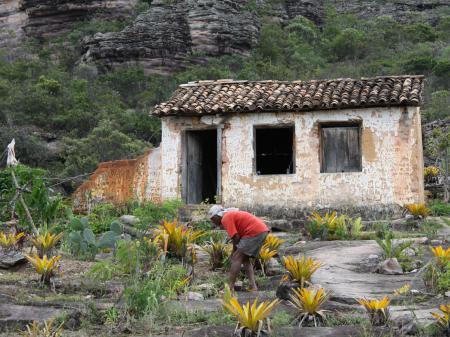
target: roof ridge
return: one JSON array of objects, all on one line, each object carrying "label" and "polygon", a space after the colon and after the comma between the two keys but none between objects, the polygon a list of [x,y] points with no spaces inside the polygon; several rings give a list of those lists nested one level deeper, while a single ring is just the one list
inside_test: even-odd
[{"label": "roof ridge", "polygon": [[307,83],[322,82],[347,81],[356,81],[361,80],[368,81],[366,80],[387,79],[417,78],[421,79],[425,77],[424,75],[384,75],[380,76],[367,77],[353,78],[349,77],[335,78],[331,78],[304,80],[294,80],[290,81],[286,80],[240,80],[228,79],[206,80],[190,81],[187,83],[181,84],[178,86],[182,88],[185,87],[202,86],[207,85],[228,84],[259,83],[263,84],[268,83],[280,83],[284,84],[291,83]]}]

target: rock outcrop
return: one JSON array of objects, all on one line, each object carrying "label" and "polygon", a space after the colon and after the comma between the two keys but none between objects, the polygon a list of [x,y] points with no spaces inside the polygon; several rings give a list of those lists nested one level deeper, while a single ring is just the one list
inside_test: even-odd
[{"label": "rock outcrop", "polygon": [[259,27],[259,22],[254,11],[247,9],[247,0],[224,0],[220,1],[206,0],[196,1],[192,0],[174,1],[154,0],[149,11],[137,17],[133,24],[122,31],[117,33],[96,34],[84,41],[84,51],[83,62],[99,61],[108,67],[129,62],[139,62],[147,70],[151,72],[164,73],[184,67],[191,63],[203,63],[208,57],[229,54],[246,54],[257,42]]}]

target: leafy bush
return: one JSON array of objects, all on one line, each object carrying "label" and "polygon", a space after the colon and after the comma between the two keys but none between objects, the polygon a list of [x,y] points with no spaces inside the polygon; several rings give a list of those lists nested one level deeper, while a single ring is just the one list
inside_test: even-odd
[{"label": "leafy bush", "polygon": [[55,272],[58,267],[58,262],[62,256],[60,255],[49,258],[45,255],[41,259],[36,253],[33,258],[29,255],[25,255],[26,259],[34,266],[37,274],[41,275],[40,281],[44,284],[50,284],[50,279],[54,276]]},{"label": "leafy bush", "polygon": [[438,199],[433,200],[429,201],[429,206],[433,215],[436,216],[450,216],[450,204]]},{"label": "leafy bush", "polygon": [[289,302],[296,309],[298,317],[295,319],[299,321],[300,328],[306,320],[306,324],[309,321],[313,321],[315,327],[316,327],[325,320],[325,312],[327,311],[322,309],[323,306],[330,297],[330,293],[325,292],[324,288],[315,289],[301,288],[293,289]]},{"label": "leafy bush", "polygon": [[155,204],[150,202],[146,202],[141,204],[132,205],[132,214],[138,217],[141,221],[141,223],[147,227],[148,225],[153,226],[160,225],[164,219],[171,221],[175,219],[178,214],[178,209],[184,204],[178,200],[167,200],[160,204]]},{"label": "leafy bush", "polygon": [[284,265],[287,271],[287,273],[283,278],[284,281],[290,280],[295,281],[300,285],[300,288],[304,288],[306,284],[310,282],[312,275],[323,265],[319,262],[314,260],[310,257],[307,258],[303,255],[301,259],[296,259],[292,256],[283,257]]},{"label": "leafy bush", "polygon": [[412,215],[416,218],[424,218],[428,216],[430,214],[431,210],[428,208],[427,208],[425,204],[408,204],[404,206],[409,212]]},{"label": "leafy bush", "polygon": [[363,306],[367,312],[369,316],[372,325],[377,326],[381,325],[385,325],[389,320],[390,315],[389,314],[389,308],[390,300],[386,295],[383,299],[379,300],[362,298],[357,300],[359,304]]},{"label": "leafy bush", "polygon": [[220,241],[216,242],[212,241],[202,246],[202,249],[208,253],[210,263],[212,270],[215,270],[223,267],[226,260],[231,254],[232,248],[230,245]]},{"label": "leafy bush", "polygon": [[346,215],[337,216],[335,211],[330,214],[328,212],[322,217],[318,212],[313,212],[309,218],[309,223],[307,223],[306,228],[309,234],[313,238],[319,238],[323,240],[355,239],[359,238],[362,228],[361,218],[354,219]]},{"label": "leafy bush", "polygon": [[383,258],[385,259],[394,258],[401,259],[405,257],[403,251],[407,248],[411,247],[414,241],[405,241],[395,244],[394,240],[394,236],[392,232],[390,232],[385,235],[384,240],[376,237],[376,241],[381,249],[383,250]]},{"label": "leafy bush", "polygon": [[0,232],[0,247],[6,251],[15,250],[18,248],[18,244],[25,235],[26,234],[22,232],[15,234],[17,233],[10,233]]}]

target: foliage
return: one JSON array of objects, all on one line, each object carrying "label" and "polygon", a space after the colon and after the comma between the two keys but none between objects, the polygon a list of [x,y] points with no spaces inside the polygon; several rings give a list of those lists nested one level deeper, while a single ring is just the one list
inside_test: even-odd
[{"label": "foliage", "polygon": [[434,200],[429,201],[429,206],[433,215],[436,216],[450,216],[450,203],[444,202],[443,201],[438,199],[434,199]]},{"label": "foliage", "polygon": [[431,312],[432,316],[436,319],[437,323],[443,330],[447,335],[447,337],[450,333],[450,317],[449,319],[450,313],[450,305],[440,305],[439,309],[442,313],[442,314]]},{"label": "foliage", "polygon": [[409,204],[405,205],[405,208],[416,218],[424,218],[428,216],[430,214],[431,210],[428,208],[427,208],[425,204],[421,203],[415,204]]},{"label": "foliage", "polygon": [[435,257],[435,261],[437,266],[443,270],[447,265],[450,261],[450,247],[445,250],[442,246],[439,246],[435,247],[431,247],[431,249]]},{"label": "foliage", "polygon": [[325,292],[323,288],[316,289],[300,288],[293,288],[292,291],[289,302],[294,306],[298,313],[297,319],[299,322],[299,326],[301,326],[305,320],[313,320],[315,326],[317,327],[320,322],[324,320],[326,311],[322,309],[323,306],[330,297],[330,293]]},{"label": "foliage", "polygon": [[174,220],[177,216],[178,210],[183,204],[180,200],[166,200],[161,204],[157,204],[149,202],[138,204],[132,205],[132,214],[136,216],[140,219],[142,224],[149,225],[158,225],[162,223],[162,219],[166,219],[170,221]]},{"label": "foliage", "polygon": [[317,212],[313,212],[308,218],[309,222],[306,226],[307,231],[312,238],[320,238],[324,240],[351,239],[358,238],[362,229],[362,225],[361,218],[352,219],[350,216],[344,215],[337,216],[336,211],[331,212],[333,213],[326,213],[323,217]]},{"label": "foliage", "polygon": [[239,321],[239,327],[249,329],[253,333],[258,333],[262,328],[264,320],[266,320],[272,311],[280,302],[277,298],[271,302],[269,301],[265,301],[258,303],[257,297],[251,305],[250,301],[243,305],[239,303],[237,298],[232,296],[229,298],[223,298],[222,303],[223,307]]},{"label": "foliage", "polygon": [[383,250],[383,258],[387,259],[392,258],[402,259],[404,256],[403,251],[407,248],[411,247],[414,241],[405,241],[395,244],[394,240],[394,236],[392,232],[385,234],[384,240],[376,237],[376,241],[381,249]]},{"label": "foliage", "polygon": [[424,168],[424,177],[426,178],[437,177],[439,173],[439,168],[435,166],[428,166]]},{"label": "foliage", "polygon": [[49,231],[43,231],[43,233],[39,233],[34,235],[30,240],[35,248],[37,249],[38,253],[38,254],[41,258],[45,255],[50,255],[51,252],[60,240],[64,234],[63,232],[62,232],[58,234],[53,234]]},{"label": "foliage", "polygon": [[43,324],[39,324],[36,320],[26,326],[26,330],[23,334],[24,337],[57,337],[62,336],[62,332],[64,323],[57,324],[55,318],[50,320],[46,321],[45,320]]},{"label": "foliage", "polygon": [[202,245],[202,249],[209,254],[209,259],[212,270],[215,270],[223,267],[225,261],[231,254],[232,246],[223,242],[218,241],[218,242],[211,241],[203,246]]},{"label": "foliage", "polygon": [[17,233],[8,233],[0,232],[0,245],[3,249],[8,250],[16,249],[17,245],[20,241],[25,235],[26,234],[22,232],[15,234]]},{"label": "foliage", "polygon": [[370,320],[372,325],[377,326],[384,325],[388,322],[389,318],[389,309],[390,299],[386,296],[381,300],[361,298],[357,300],[359,304],[363,306],[369,315]]},{"label": "foliage", "polygon": [[286,240],[280,239],[274,235],[269,233],[266,237],[264,244],[265,245],[269,248],[273,250],[275,250],[279,248]]},{"label": "foliage", "polygon": [[278,255],[278,250],[273,248],[270,244],[266,242],[261,248],[260,250],[257,258],[259,262],[262,269],[263,274],[265,275],[266,264],[270,261],[269,260]]},{"label": "foliage", "polygon": [[130,315],[140,317],[148,313],[155,312],[163,301],[165,297],[168,298],[172,297],[184,288],[189,280],[185,269],[179,265],[165,264],[159,262],[154,265],[150,271],[146,273],[146,277],[142,280],[135,280],[130,286],[125,289],[124,293],[127,310]]},{"label": "foliage", "polygon": [[444,190],[444,195],[443,200],[448,203],[450,199],[450,178],[449,180],[450,172],[450,129],[446,129],[445,127],[437,127],[433,129],[431,136],[429,136],[427,140],[425,149],[427,154],[437,159],[442,177],[442,179]]},{"label": "foliage", "polygon": [[424,283],[427,288],[433,292],[438,294],[442,294],[450,290],[450,261],[444,267],[436,265],[436,261],[433,263],[429,264],[423,273],[423,277]]},{"label": "foliage", "polygon": [[[46,170],[31,168],[23,165],[19,165],[14,168],[14,171],[19,187],[25,191],[21,193],[35,223],[42,223],[45,226],[55,222],[56,218],[63,215],[63,207],[61,195],[55,193],[50,187],[46,175]],[[7,168],[0,171],[0,189],[2,192],[0,195],[0,206],[3,205],[0,211],[0,219],[10,220],[6,218],[8,212],[13,212],[12,205],[19,218],[19,223],[30,225],[24,209],[18,201],[16,194],[16,188],[13,182],[11,172],[12,168]]]},{"label": "foliage", "polygon": [[90,228],[93,230],[94,234],[100,234],[108,230],[109,230],[111,224],[115,219],[121,215],[121,210],[115,204],[104,202],[106,203],[100,203],[96,205],[92,208],[90,212],[87,216],[89,223]]},{"label": "foliage", "polygon": [[118,221],[113,221],[110,225],[110,230],[102,234],[98,240],[97,240],[93,231],[89,226],[89,222],[87,218],[73,218],[70,222],[68,228],[67,242],[72,255],[78,258],[91,260],[93,260],[99,249],[114,248],[123,231],[122,225]]},{"label": "foliage", "polygon": [[33,258],[29,255],[25,255],[26,259],[34,266],[36,271],[41,277],[41,282],[45,284],[49,284],[51,279],[54,275],[55,271],[58,267],[58,262],[62,256],[60,255],[51,257],[50,259],[45,255],[41,259],[36,253]]},{"label": "foliage", "polygon": [[199,238],[207,234],[203,231],[199,230],[195,230],[186,226],[187,225],[179,224],[176,219],[171,222],[164,220],[163,224],[157,227],[156,232],[156,236],[160,238],[161,242],[161,248],[166,252],[178,258],[183,259],[187,258],[188,249],[191,245],[193,243]]},{"label": "foliage", "polygon": [[303,255],[301,259],[296,259],[292,256],[283,257],[284,265],[288,273],[283,277],[283,280],[292,280],[298,282],[301,288],[304,288],[306,283],[310,283],[313,273],[323,265],[319,262],[314,260],[310,257],[307,258]]}]

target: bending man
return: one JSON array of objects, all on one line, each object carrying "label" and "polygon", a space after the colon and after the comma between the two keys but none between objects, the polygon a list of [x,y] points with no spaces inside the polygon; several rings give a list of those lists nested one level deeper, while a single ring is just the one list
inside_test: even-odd
[{"label": "bending man", "polygon": [[213,205],[208,214],[212,222],[216,225],[221,227],[226,230],[233,243],[233,252],[231,256],[231,265],[229,279],[229,287],[233,290],[238,275],[243,265],[248,278],[250,285],[249,291],[257,291],[257,286],[255,280],[253,266],[249,259],[252,257],[257,257],[267,235],[269,230],[263,221],[250,213],[233,209],[225,209],[219,205]]}]

